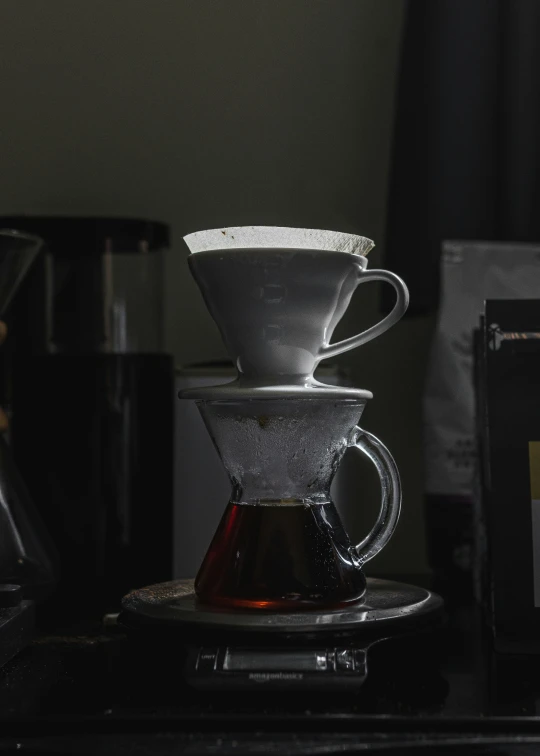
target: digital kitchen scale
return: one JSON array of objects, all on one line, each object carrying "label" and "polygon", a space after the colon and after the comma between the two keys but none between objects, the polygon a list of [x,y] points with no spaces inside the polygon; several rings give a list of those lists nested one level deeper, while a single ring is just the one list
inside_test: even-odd
[{"label": "digital kitchen scale", "polygon": [[423,588],[392,581],[370,578],[364,600],[335,610],[286,612],[223,609],[201,605],[195,596],[192,580],[173,581],[132,591],[123,600],[119,623],[139,636],[183,647],[184,678],[198,689],[319,690],[346,690],[363,686],[368,674],[368,657],[376,647],[385,644],[389,652],[403,656],[414,642],[441,625],[443,602],[439,596]]}]

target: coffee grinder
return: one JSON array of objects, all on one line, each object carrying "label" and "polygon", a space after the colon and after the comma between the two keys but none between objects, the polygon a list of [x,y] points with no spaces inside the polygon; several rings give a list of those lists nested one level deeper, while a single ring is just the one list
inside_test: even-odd
[{"label": "coffee grinder", "polygon": [[[402,280],[388,271],[367,270],[367,255],[374,243],[362,237],[326,231],[272,227],[240,227],[199,232],[186,236],[190,267],[239,374],[230,384],[185,390],[180,399],[195,401],[229,476],[232,489],[228,505],[195,581],[173,581],[133,591],[123,599],[120,621],[130,628],[182,637],[189,650],[183,671],[192,684],[201,688],[276,687],[317,688],[331,686],[337,689],[361,685],[366,678],[368,653],[372,645],[430,624],[441,613],[442,599],[424,589],[386,580],[366,579],[363,568],[388,542],[398,522],[402,490],[396,463],[382,442],[356,424],[372,394],[362,389],[324,385],[312,376],[319,362],[366,343],[394,325],[408,308],[408,292]],[[381,508],[373,530],[356,546],[351,543],[330,496],[330,484],[347,449],[357,449],[373,463],[381,480]],[[331,345],[330,339],[360,282],[386,280],[398,294],[394,308],[382,321],[361,334]]]}]

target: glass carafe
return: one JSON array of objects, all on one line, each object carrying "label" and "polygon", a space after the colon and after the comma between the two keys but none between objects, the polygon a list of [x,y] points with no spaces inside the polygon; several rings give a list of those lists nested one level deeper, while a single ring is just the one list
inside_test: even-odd
[{"label": "glass carafe", "polygon": [[[195,590],[201,602],[228,607],[281,610],[336,607],[362,598],[366,587],[362,566],[383,548],[391,536],[399,516],[401,497],[399,476],[395,463],[385,446],[373,436],[356,426],[366,402],[356,398],[297,398],[276,398],[198,401],[198,406],[232,483],[231,498],[196,579]],[[360,450],[375,464],[381,480],[382,494],[380,514],[372,532],[357,546],[353,545],[344,529],[330,494],[331,483],[346,450],[351,447]]]},{"label": "glass carafe", "polygon": [[[56,581],[56,551],[44,527],[40,516],[12,459],[10,447],[0,431],[0,583],[22,586],[24,598],[43,598],[49,594]],[[40,238],[10,229],[0,229],[0,321],[4,315],[44,243]],[[3,376],[5,385],[10,381]]]}]

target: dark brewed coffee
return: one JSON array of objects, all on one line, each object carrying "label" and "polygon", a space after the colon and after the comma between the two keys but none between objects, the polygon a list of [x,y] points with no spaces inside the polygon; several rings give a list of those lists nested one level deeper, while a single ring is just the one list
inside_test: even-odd
[{"label": "dark brewed coffee", "polygon": [[336,607],[361,598],[366,585],[354,548],[346,534],[334,504],[330,502],[309,504],[300,501],[282,502],[258,504],[243,504],[229,503],[196,579],[195,590],[200,600],[207,603],[238,608],[281,610],[311,606],[315,608]]}]

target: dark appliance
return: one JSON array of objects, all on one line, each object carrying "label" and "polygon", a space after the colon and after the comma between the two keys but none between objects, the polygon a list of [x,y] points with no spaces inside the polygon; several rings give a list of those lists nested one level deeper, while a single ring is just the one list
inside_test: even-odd
[{"label": "dark appliance", "polygon": [[107,608],[116,606],[121,596],[132,587],[168,578],[172,575],[173,471],[173,358],[163,351],[163,252],[169,245],[168,226],[147,221],[97,218],[23,217],[2,218],[2,223],[41,235],[48,247],[22,288],[10,321],[10,347],[7,358],[7,397],[12,415],[13,454],[60,555],[59,589],[48,603],[48,620],[57,623],[80,616],[100,616]]}]

